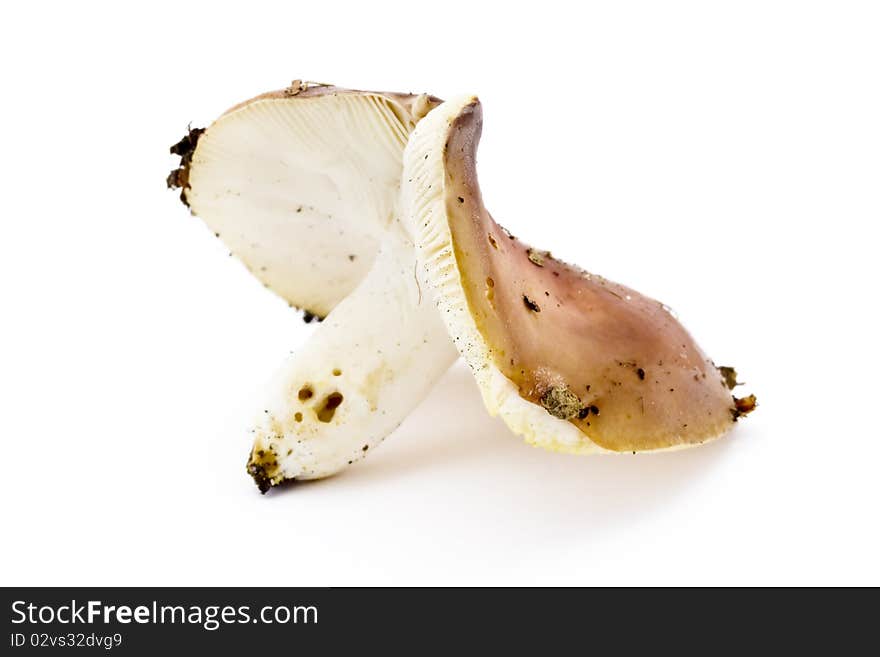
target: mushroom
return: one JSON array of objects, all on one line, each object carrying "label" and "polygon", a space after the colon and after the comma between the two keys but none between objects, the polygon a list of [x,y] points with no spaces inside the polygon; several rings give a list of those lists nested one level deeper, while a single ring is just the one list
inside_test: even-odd
[{"label": "mushroom", "polygon": [[482,203],[474,165],[482,118],[480,102],[472,95],[445,104],[431,96],[351,91],[296,82],[287,91],[265,94],[231,109],[206,130],[193,130],[171,150],[181,156],[181,165],[169,177],[169,186],[182,189],[181,198],[219,234],[259,278],[292,303],[327,318],[281,367],[273,380],[256,424],[247,469],[262,493],[286,481],[326,478],[365,456],[409,414],[460,353],[473,371],[488,410],[533,444],[570,453],[619,452],[685,447],[716,438],[756,405],[754,396],[736,400],[729,392],[737,384],[735,369],[714,367],[666,307],[634,291],[564,263],[513,238],[492,220]]},{"label": "mushroom", "polygon": [[168,186],[182,189],[181,197],[259,278],[293,305],[307,309],[307,315],[328,316],[303,346],[286,360],[270,383],[265,404],[253,430],[254,442],[246,468],[262,492],[287,480],[323,478],[360,459],[400,423],[457,356],[440,318],[415,279],[415,250],[402,229],[398,213],[403,150],[412,128],[439,100],[431,96],[352,91],[325,85],[308,86],[297,81],[287,90],[261,95],[228,111],[204,131],[193,130],[171,150],[181,156],[181,166],[169,176]]},{"label": "mushroom", "polygon": [[402,196],[410,233],[417,249],[420,280],[432,293],[451,337],[475,376],[488,412],[500,416],[512,430],[534,445],[568,453],[629,452],[683,448],[703,443],[725,434],[739,416],[755,407],[753,396],[739,401],[730,392],[729,369],[718,370],[666,306],[635,291],[558,260],[515,239],[494,221],[483,205],[475,165],[483,114],[478,98],[469,95],[440,105],[417,125],[405,150]]},{"label": "mushroom", "polygon": [[265,285],[294,306],[305,309],[305,319],[322,318],[362,280],[372,264],[385,228],[390,224],[398,195],[404,146],[413,127],[439,100],[432,96],[350,90],[295,80],[287,89],[263,94],[232,107],[206,129],[191,129],[170,151],[181,157],[181,163],[167,178],[168,187],[181,189],[180,198]]}]

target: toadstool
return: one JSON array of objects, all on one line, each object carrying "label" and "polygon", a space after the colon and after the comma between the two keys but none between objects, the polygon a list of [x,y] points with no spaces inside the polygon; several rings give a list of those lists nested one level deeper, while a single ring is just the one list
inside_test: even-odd
[{"label": "toadstool", "polygon": [[171,151],[181,156],[181,165],[169,175],[168,186],[181,189],[181,198],[245,263],[251,272],[292,304],[322,318],[329,314],[305,344],[284,362],[268,386],[267,399],[255,425],[247,469],[262,492],[285,481],[325,477],[360,459],[402,421],[457,356],[440,319],[415,280],[415,252],[401,228],[397,213],[403,149],[414,125],[439,101],[434,96],[353,91],[326,85],[308,85],[296,81],[288,89],[262,95],[232,108],[205,130],[192,130]]},{"label": "toadstool", "polygon": [[327,319],[282,366],[273,380],[255,428],[247,469],[262,493],[286,481],[326,477],[362,458],[404,419],[460,353],[473,371],[487,409],[532,444],[572,453],[648,451],[688,447],[720,436],[757,404],[753,395],[737,400],[730,392],[737,385],[735,369],[715,367],[665,306],[630,289],[560,261],[515,239],[494,222],[482,203],[475,163],[482,122],[481,104],[473,95],[444,103],[431,96],[350,91],[296,81],[285,91],[265,94],[231,109],[206,130],[194,130],[171,149],[182,161],[167,181],[262,281],[293,304]]},{"label": "toadstool", "polygon": [[500,415],[509,427],[534,445],[568,453],[629,452],[682,448],[710,441],[726,432],[748,404],[737,403],[728,387],[725,375],[707,358],[681,324],[664,305],[633,290],[560,261],[517,240],[494,221],[483,205],[476,170],[476,153],[482,126],[482,110],[478,98],[469,96],[444,103],[425,117],[415,129],[405,150],[402,195],[413,241],[417,248],[420,280],[431,290],[451,337],[475,376],[489,413]]},{"label": "toadstool", "polygon": [[401,227],[398,204],[404,145],[415,124],[440,101],[432,96],[352,91],[326,85],[311,86],[296,82],[287,90],[261,95],[228,111],[205,130],[193,130],[171,150],[182,157],[180,166],[169,176],[169,186],[181,189],[181,198],[266,285],[311,316],[327,317],[305,344],[284,362],[270,383],[262,412],[258,414],[247,470],[262,492],[287,480],[325,478],[361,458],[401,422],[457,356],[442,322],[415,280],[415,251]]}]

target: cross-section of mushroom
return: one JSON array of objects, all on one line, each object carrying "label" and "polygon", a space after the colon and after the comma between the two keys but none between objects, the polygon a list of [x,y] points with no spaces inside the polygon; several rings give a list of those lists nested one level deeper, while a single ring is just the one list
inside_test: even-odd
[{"label": "cross-section of mushroom", "polygon": [[475,375],[489,413],[500,415],[511,429],[535,445],[571,453],[623,452],[677,448],[699,444],[722,435],[754,400],[735,400],[725,375],[707,358],[675,317],[662,304],[625,287],[562,262],[515,239],[493,220],[483,205],[476,172],[476,152],[482,126],[482,106],[474,96],[443,103],[418,124],[405,151],[403,190],[405,214],[419,254],[419,276],[435,297],[451,337]]}]

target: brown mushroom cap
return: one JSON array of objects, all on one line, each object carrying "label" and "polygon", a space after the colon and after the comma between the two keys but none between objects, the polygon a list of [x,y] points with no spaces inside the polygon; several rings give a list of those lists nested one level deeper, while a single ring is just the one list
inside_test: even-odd
[{"label": "brown mushroom cap", "polygon": [[[721,373],[664,305],[628,288],[564,263],[515,239],[494,221],[483,205],[476,170],[476,153],[482,127],[482,108],[474,98],[440,128],[445,132],[442,149],[441,215],[446,224],[441,231],[429,221],[418,227],[425,239],[434,241],[431,251],[439,261],[443,248],[435,235],[445,234],[450,242],[460,286],[449,286],[449,272],[443,273],[444,282],[435,286],[441,296],[462,292],[478,335],[456,340],[460,350],[476,374],[486,365],[485,358],[513,385],[520,398],[531,404],[530,412],[546,413],[577,428],[585,441],[614,452],[652,450],[693,445],[715,438],[731,427],[737,415],[736,403]],[[588,451],[578,446],[527,435],[532,442],[568,451]],[[515,429],[525,424],[505,418]],[[407,153],[416,163],[419,153]],[[473,341],[484,343],[475,349]]]}]

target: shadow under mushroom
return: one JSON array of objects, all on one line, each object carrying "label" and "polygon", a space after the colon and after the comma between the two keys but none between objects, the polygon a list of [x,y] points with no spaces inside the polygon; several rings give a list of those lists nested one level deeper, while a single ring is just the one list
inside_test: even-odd
[{"label": "shadow under mushroom", "polygon": [[[714,464],[720,460],[732,441],[716,441],[698,450],[577,457],[532,447],[510,432],[501,420],[487,416],[471,373],[460,361],[443,378],[427,398],[371,457],[330,480],[295,482],[293,488],[331,486],[363,491],[364,487],[391,485],[403,478],[424,479],[443,477],[449,484],[449,503],[460,514],[496,516],[499,505],[547,530],[569,531],[571,522],[594,529],[645,513],[676,498],[701,479],[712,475]],[[455,496],[467,496],[466,503],[453,500]]]}]

